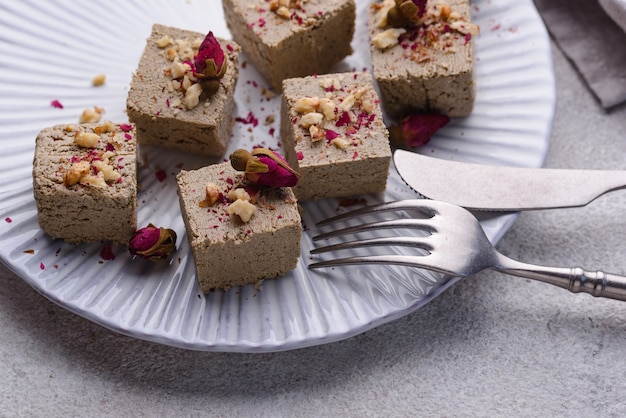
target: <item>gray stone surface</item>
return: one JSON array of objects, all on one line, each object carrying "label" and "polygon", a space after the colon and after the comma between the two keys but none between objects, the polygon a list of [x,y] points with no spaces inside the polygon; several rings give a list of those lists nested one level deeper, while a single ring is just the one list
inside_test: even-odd
[{"label": "gray stone surface", "polygon": [[[274,354],[235,354],[186,351],[120,336],[75,315],[47,301],[4,267],[0,267],[0,379],[3,383],[0,411],[1,416],[204,416],[530,416],[605,417],[626,415],[626,304],[569,293],[549,286],[491,272],[460,282],[418,312],[355,337],[334,344]],[[529,262],[599,268],[616,273],[626,274],[626,223],[624,219],[626,192],[614,192],[583,208],[523,213],[498,246],[504,253]],[[625,169],[626,144],[626,106],[605,114],[559,51],[554,52],[559,101],[547,163],[549,167]]]}]

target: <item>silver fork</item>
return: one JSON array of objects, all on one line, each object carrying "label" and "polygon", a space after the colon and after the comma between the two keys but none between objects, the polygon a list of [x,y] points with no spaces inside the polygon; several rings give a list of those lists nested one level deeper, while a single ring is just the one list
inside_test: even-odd
[{"label": "silver fork", "polygon": [[321,221],[317,226],[323,226],[368,215],[392,211],[416,211],[427,217],[423,219],[408,218],[378,221],[373,223],[361,224],[336,230],[313,237],[317,241],[352,234],[383,229],[418,229],[428,232],[427,236],[399,236],[361,239],[313,249],[311,254],[373,246],[406,246],[426,250],[426,254],[408,255],[374,255],[349,257],[317,262],[308,266],[313,269],[360,264],[391,264],[422,268],[461,277],[469,276],[486,269],[491,269],[515,276],[536,280],[558,286],[574,293],[587,293],[594,296],[626,301],[626,277],[599,271],[591,272],[578,267],[566,268],[545,267],[520,262],[512,259],[498,252],[488,239],[477,219],[467,210],[455,205],[443,202],[423,199],[414,199],[380,204],[356,210]]}]

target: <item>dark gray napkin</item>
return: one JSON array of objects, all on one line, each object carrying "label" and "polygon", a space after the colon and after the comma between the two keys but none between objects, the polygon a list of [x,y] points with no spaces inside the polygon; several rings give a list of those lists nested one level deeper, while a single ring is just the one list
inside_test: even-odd
[{"label": "dark gray napkin", "polygon": [[574,64],[592,91],[599,100],[602,107],[607,108],[626,102],[626,33],[605,11],[596,0],[534,0],[536,6],[554,40]]}]

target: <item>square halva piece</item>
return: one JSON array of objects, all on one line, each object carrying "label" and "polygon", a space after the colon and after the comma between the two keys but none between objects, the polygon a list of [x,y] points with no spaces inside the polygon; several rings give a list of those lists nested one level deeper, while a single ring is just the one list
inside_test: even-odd
[{"label": "square halva piece", "polygon": [[131,124],[116,124],[106,122],[102,124],[58,125],[42,130],[36,138],[33,172],[34,192],[40,227],[53,238],[60,238],[71,243],[89,242],[103,240],[127,244],[136,229],[137,167],[135,129]]},{"label": "square halva piece", "polygon": [[300,244],[302,229],[296,198],[290,188],[257,188],[245,180],[243,173],[235,171],[229,163],[221,163],[194,170],[180,172],[177,177],[180,204],[188,238],[196,267],[199,284],[204,292],[249,284],[255,284],[264,279],[278,278],[296,267],[300,253]]},{"label": "square halva piece", "polygon": [[478,26],[470,22],[470,6],[468,0],[429,0],[423,14],[416,23],[405,25],[394,23],[393,15],[397,15],[394,0],[378,0],[368,8],[368,24],[370,33],[373,74],[379,86],[384,109],[393,118],[401,118],[411,112],[435,112],[454,117],[463,117],[469,115],[473,108],[475,94],[473,75],[473,36],[479,33]]},{"label": "square halva piece", "polygon": [[354,0],[223,0],[223,7],[227,24],[235,41],[239,43],[257,69],[266,79],[273,90],[280,92],[282,87],[282,79],[325,73],[345,57],[352,53],[351,43],[355,28],[356,9]]},{"label": "square halva piece", "polygon": [[200,33],[154,24],[136,71],[133,75],[127,101],[127,111],[130,121],[136,124],[138,143],[152,145],[207,156],[223,156],[229,142],[233,124],[234,93],[238,77],[238,64],[240,48],[235,42],[218,39],[228,60],[227,70],[220,82],[218,92],[209,97],[202,93],[199,85],[188,62],[192,60],[206,35]]},{"label": "square halva piece", "polygon": [[385,191],[391,156],[387,129],[384,124],[378,96],[374,88],[372,77],[368,72],[332,74],[285,80],[282,98],[281,115],[281,133],[285,149],[285,156],[290,165],[300,173],[301,177],[294,191],[299,200],[319,199],[329,197],[340,197]]}]

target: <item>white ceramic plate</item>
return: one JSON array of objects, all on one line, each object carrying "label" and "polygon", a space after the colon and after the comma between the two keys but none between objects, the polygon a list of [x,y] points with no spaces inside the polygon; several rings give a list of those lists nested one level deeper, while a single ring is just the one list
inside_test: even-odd
[{"label": "white ceramic plate", "polygon": [[[132,260],[123,246],[112,247],[116,259],[105,261],[100,255],[105,243],[75,246],[52,240],[39,230],[32,192],[31,168],[35,136],[40,129],[58,123],[76,123],[84,107],[103,106],[106,119],[121,123],[127,120],[124,110],[128,85],[153,22],[229,37],[219,2],[194,0],[135,2],[121,0],[101,2],[58,1],[47,2],[31,1],[5,1],[0,4],[0,54],[3,58],[0,67],[0,168],[0,254],[2,261],[39,292],[69,310],[123,334],[170,345],[198,350],[253,352],[286,350],[341,340],[415,311],[457,280],[415,269],[377,266],[310,272],[307,267],[315,221],[337,212],[338,202],[333,199],[306,205],[305,232],[301,261],[296,270],[279,280],[265,282],[261,291],[249,286],[203,295],[199,289],[178,205],[174,174],[181,168],[194,168],[207,163],[192,156],[143,147],[141,158],[149,163],[140,169],[139,225],[152,224],[174,228],[178,234],[178,250],[169,264]],[[549,39],[531,0],[474,0],[472,17],[482,28],[476,40],[477,102],[472,117],[451,122],[422,152],[437,157],[494,164],[541,167],[547,148],[555,101]],[[241,73],[237,93],[236,115],[244,119],[251,113],[260,121],[256,127],[242,122],[235,123],[232,148],[256,145],[277,146],[278,121],[266,126],[267,116],[278,116],[280,99],[264,100],[260,92],[265,83],[250,64]],[[358,1],[359,14],[353,54],[337,70],[369,68],[367,31],[364,22],[365,2]],[[388,189],[382,196],[366,196],[367,203],[414,197],[392,168]],[[483,224],[492,240],[496,242],[515,220],[515,215],[485,216]],[[98,88],[91,86],[92,77],[99,73],[107,74],[106,85]],[[65,108],[52,108],[50,101],[59,100]],[[157,180],[158,171],[166,174],[165,181]]]}]

